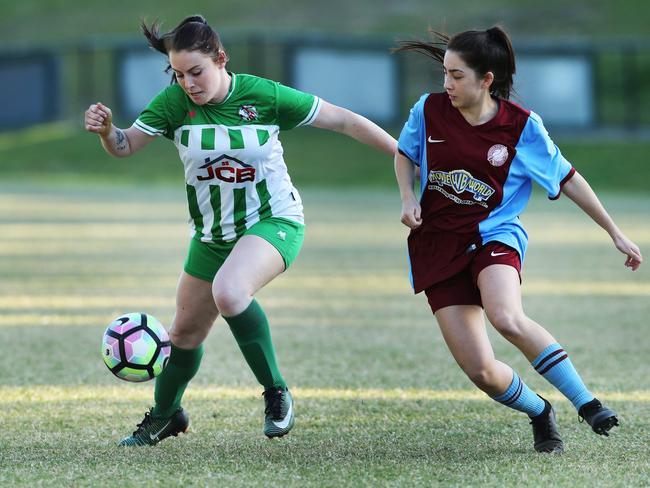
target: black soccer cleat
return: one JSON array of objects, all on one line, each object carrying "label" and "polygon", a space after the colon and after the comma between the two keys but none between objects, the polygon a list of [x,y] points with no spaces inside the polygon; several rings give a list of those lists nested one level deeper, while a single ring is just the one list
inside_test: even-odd
[{"label": "black soccer cleat", "polygon": [[137,424],[137,428],[132,435],[121,440],[119,446],[135,446],[154,445],[166,438],[170,436],[178,436],[178,434],[187,432],[189,425],[189,418],[186,412],[181,408],[169,417],[156,417],[152,416],[153,408],[146,412],[142,422]]},{"label": "black soccer cleat", "polygon": [[545,399],[541,397],[545,404],[545,407],[541,414],[530,418],[530,423],[533,427],[534,443],[534,448],[537,452],[546,453],[564,453],[564,445],[558,431],[555,412],[551,404]]},{"label": "black soccer cleat", "polygon": [[265,402],[265,419],[263,431],[266,436],[270,439],[276,437],[282,437],[287,434],[294,427],[294,413],[292,396],[287,388],[279,387],[266,388],[263,394]]},{"label": "black soccer cleat", "polygon": [[609,436],[609,432],[614,426],[618,426],[619,422],[616,413],[612,410],[606,407],[604,407],[598,399],[594,398],[593,400],[581,406],[578,412],[580,422],[586,421],[591,426],[593,431],[600,435]]}]

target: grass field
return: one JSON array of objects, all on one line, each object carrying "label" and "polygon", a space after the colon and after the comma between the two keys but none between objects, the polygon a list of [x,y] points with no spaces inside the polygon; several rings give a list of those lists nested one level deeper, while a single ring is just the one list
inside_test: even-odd
[{"label": "grass field", "polygon": [[[261,433],[263,407],[259,389],[221,318],[208,339],[202,368],[183,402],[193,418],[192,432],[153,448],[124,450],[114,444],[131,431],[151,402],[153,384],[125,384],[112,377],[102,363],[99,350],[102,330],[113,317],[127,311],[147,311],[168,324],[172,316],[175,283],[184,255],[187,237],[183,191],[164,187],[145,190],[131,186],[1,184],[0,189],[0,410],[0,486],[567,486],[647,486],[649,469],[650,377],[648,325],[650,286],[648,266],[633,274],[623,269],[623,260],[600,231],[564,199],[552,204],[536,198],[524,219],[533,241],[524,272],[525,304],[530,315],[548,326],[569,352],[589,386],[620,413],[622,425],[611,438],[599,438],[578,422],[575,410],[546,383],[507,342],[493,334],[496,355],[516,368],[528,384],[555,403],[567,449],[565,456],[541,456],[532,451],[532,436],[525,416],[499,406],[473,388],[453,362],[422,297],[411,295],[406,278],[405,232],[398,223],[398,195],[388,190],[305,190],[308,230],[304,250],[293,267],[258,296],[270,318],[281,365],[296,398],[297,425],[289,437],[269,442]],[[619,223],[648,253],[650,248],[650,197],[609,194],[602,198]]]},{"label": "grass field", "polygon": [[[82,130],[81,126],[62,123],[37,126],[33,128],[0,134],[0,173],[2,181],[71,183],[111,185],[115,183],[173,185],[183,178],[182,166],[172,142],[158,139],[133,157],[120,159],[110,157],[101,150],[97,137]],[[310,128],[282,132],[281,138],[292,179],[300,189],[306,186],[345,187],[346,191],[358,187],[391,188],[396,185],[391,158],[339,134]],[[560,132],[552,134],[564,154],[587,179],[597,191],[613,191],[650,195],[650,166],[646,163],[650,148],[650,140],[570,140]],[[400,129],[393,129],[392,134],[397,137]]]}]

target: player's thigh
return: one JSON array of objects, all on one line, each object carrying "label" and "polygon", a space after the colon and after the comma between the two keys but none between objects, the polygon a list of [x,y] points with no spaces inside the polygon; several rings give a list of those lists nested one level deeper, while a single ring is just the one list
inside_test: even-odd
[{"label": "player's thigh", "polygon": [[172,326],[172,330],[178,334],[190,334],[195,333],[200,330],[209,330],[216,319],[219,313],[213,298],[210,282],[193,276],[183,271],[180,277],[177,289],[176,298],[176,312]]},{"label": "player's thigh", "polygon": [[285,270],[285,262],[279,251],[265,239],[256,235],[244,235],[239,240],[215,276],[213,287],[216,296],[224,294],[252,295]]},{"label": "player's thigh", "polygon": [[485,321],[481,307],[474,305],[453,305],[436,310],[435,316],[444,339],[454,358],[462,369],[468,373],[478,371],[487,368],[495,360],[494,353],[486,329]]},{"label": "player's thigh", "polygon": [[258,222],[248,229],[238,241],[214,280],[215,297],[224,293],[252,295],[291,265],[296,258],[303,244],[305,226],[301,223],[282,217],[272,217]]},{"label": "player's thigh", "polygon": [[477,279],[477,284],[481,294],[481,299],[487,316],[491,323],[496,326],[499,324],[508,324],[524,317],[522,302],[520,278],[518,272],[514,267],[503,264],[497,264],[488,266],[479,272]]}]

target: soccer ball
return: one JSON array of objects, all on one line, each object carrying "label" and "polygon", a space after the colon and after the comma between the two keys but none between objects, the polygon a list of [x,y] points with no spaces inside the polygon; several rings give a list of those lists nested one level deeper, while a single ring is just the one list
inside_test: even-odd
[{"label": "soccer ball", "polygon": [[109,324],[103,336],[102,345],[102,354],[105,364],[114,375],[123,380],[134,382],[140,382],[147,381],[160,374],[168,362],[171,350],[171,345],[167,331],[155,317],[142,313],[128,313],[117,318]]}]

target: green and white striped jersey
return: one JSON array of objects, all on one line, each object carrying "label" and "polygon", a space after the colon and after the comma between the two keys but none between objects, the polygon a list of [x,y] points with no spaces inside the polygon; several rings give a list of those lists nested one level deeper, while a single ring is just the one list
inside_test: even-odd
[{"label": "green and white striped jersey", "polygon": [[159,93],[142,112],[132,126],[151,136],[162,135],[174,141],[184,166],[192,236],[206,242],[229,241],[237,238],[258,221],[270,217],[282,217],[304,223],[302,203],[299,194],[292,184],[283,157],[283,149],[278,137],[280,131],[313,123],[322,103],[318,97],[284,86],[276,82],[250,75],[230,73],[232,80],[228,94],[221,103],[200,106],[193,103],[178,84],[171,85]]}]

